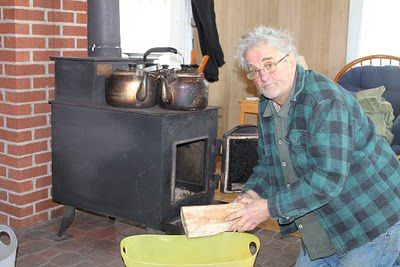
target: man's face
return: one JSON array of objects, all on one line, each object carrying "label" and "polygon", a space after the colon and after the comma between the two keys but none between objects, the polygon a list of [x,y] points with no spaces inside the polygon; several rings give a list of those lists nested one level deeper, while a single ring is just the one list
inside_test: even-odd
[{"label": "man's face", "polygon": [[[259,93],[272,100],[279,105],[283,105],[286,101],[290,94],[295,74],[296,66],[296,61],[293,55],[289,55],[285,57],[279,54],[277,50],[263,43],[261,43],[247,51],[245,57],[249,71],[257,69],[258,76],[253,80],[259,92]],[[283,60],[274,66],[275,71],[268,73],[263,67],[271,64],[273,65],[283,58]]]}]

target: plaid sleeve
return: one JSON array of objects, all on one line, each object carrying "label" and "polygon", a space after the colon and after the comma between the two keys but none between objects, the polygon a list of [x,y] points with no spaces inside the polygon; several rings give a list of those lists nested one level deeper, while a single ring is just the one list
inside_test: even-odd
[{"label": "plaid sleeve", "polygon": [[[297,181],[292,184],[290,188],[285,188],[280,191],[272,198],[268,199],[269,208],[271,216],[276,219],[281,218],[289,218],[293,219],[315,210],[328,203],[340,193],[343,189],[346,177],[348,177],[353,147],[353,132],[349,107],[336,98],[324,100],[318,103],[309,115],[305,114],[296,114],[300,119],[309,118],[308,123],[309,134],[307,138],[303,140],[298,139],[300,143],[290,145],[302,147],[303,151],[306,155],[297,155],[298,164],[302,164],[301,159],[303,159],[303,164],[309,164],[309,171]],[[308,109],[302,109],[304,113]]]}]

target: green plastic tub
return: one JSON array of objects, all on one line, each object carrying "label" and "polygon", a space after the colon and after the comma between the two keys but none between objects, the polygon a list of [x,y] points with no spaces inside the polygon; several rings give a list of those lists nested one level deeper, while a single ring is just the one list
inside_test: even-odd
[{"label": "green plastic tub", "polygon": [[174,266],[178,267],[211,266],[248,267],[253,266],[261,243],[256,235],[245,233],[236,233],[226,232],[213,236],[189,239],[184,235],[141,235],[131,236],[123,239],[120,244],[121,254],[124,262],[127,267]]}]

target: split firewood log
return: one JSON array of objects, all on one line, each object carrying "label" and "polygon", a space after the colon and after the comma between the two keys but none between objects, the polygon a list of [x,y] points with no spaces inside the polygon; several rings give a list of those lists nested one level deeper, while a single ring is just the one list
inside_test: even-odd
[{"label": "split firewood log", "polygon": [[188,238],[208,236],[215,235],[222,232],[228,231],[228,229],[233,222],[226,222],[225,219],[228,215],[244,207],[246,205],[242,203],[231,203],[227,204],[208,205],[198,206],[187,206],[181,207],[181,213],[180,211],[181,220],[183,227]]}]

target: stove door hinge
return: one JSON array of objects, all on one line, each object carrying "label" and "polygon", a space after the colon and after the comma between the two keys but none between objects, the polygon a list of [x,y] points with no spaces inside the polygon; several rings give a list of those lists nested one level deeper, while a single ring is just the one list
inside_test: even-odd
[{"label": "stove door hinge", "polygon": [[214,152],[213,150],[215,157],[222,157],[223,153],[223,140],[221,139],[216,138],[215,141],[215,145],[213,146]]},{"label": "stove door hinge", "polygon": [[223,141],[220,139],[216,138],[214,139],[214,143],[212,146],[212,156],[215,163],[216,164],[214,173],[212,173],[212,189],[214,189],[218,188],[221,179],[220,168],[222,156],[223,146]]}]

